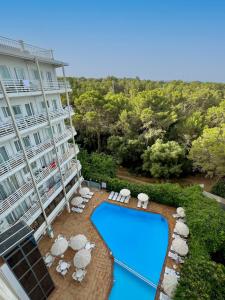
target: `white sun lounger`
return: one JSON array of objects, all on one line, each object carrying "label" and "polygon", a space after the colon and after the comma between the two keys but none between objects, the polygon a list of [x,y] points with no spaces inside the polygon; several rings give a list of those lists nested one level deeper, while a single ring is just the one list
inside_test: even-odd
[{"label": "white sun lounger", "polygon": [[94,195],[94,192],[91,192],[91,191],[86,194],[92,196]]},{"label": "white sun lounger", "polygon": [[179,276],[179,272],[177,272],[174,270],[170,268],[166,267],[165,269],[165,273],[169,275],[172,275]]},{"label": "white sun lounger", "polygon": [[112,200],[112,199],[114,195],[114,191],[111,191],[111,192],[108,197],[108,200]]},{"label": "white sun lounger", "polygon": [[79,208],[72,207],[71,210],[74,212],[78,213],[82,213],[83,211],[83,209]]},{"label": "white sun lounger", "polygon": [[85,194],[87,195],[82,195],[82,197],[87,199],[91,199],[93,197],[91,195]]},{"label": "white sun lounger", "polygon": [[118,193],[116,191],[112,199],[113,200],[115,201],[117,199],[118,195]]},{"label": "white sun lounger", "polygon": [[138,200],[137,207],[140,208],[142,204],[142,201]]},{"label": "white sun lounger", "polygon": [[120,194],[119,194],[116,200],[117,202],[121,202],[120,201],[122,197]]},{"label": "white sun lounger", "polygon": [[85,205],[84,204],[80,204],[75,207],[83,209],[85,208]]},{"label": "white sun lounger", "polygon": [[130,199],[130,196],[126,196],[124,202],[124,203],[128,204]]},{"label": "white sun lounger", "polygon": [[120,202],[123,203],[125,201],[125,197],[123,196],[121,196]]},{"label": "white sun lounger", "polygon": [[184,260],[177,254],[170,251],[169,250],[168,256],[171,258],[175,261],[180,263],[184,263]]},{"label": "white sun lounger", "polygon": [[83,197],[83,203],[88,203],[90,199],[84,199]]}]

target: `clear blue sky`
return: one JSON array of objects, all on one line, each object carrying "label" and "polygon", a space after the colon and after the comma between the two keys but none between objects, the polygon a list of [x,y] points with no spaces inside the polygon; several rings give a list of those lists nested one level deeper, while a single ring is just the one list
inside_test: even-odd
[{"label": "clear blue sky", "polygon": [[99,77],[111,75],[122,77],[137,77],[155,80],[169,80],[176,79],[225,82],[225,0],[219,0],[73,0],[28,0],[1,1],[0,35],[22,40],[41,46],[55,49],[55,57],[67,61],[71,65],[66,69],[69,75],[92,77]]}]

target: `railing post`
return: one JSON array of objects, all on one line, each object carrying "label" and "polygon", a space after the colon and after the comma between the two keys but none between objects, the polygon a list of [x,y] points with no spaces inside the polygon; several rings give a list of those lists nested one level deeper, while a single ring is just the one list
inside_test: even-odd
[{"label": "railing post", "polygon": [[25,50],[24,41],[22,40],[18,40],[19,43],[22,51],[24,52]]}]

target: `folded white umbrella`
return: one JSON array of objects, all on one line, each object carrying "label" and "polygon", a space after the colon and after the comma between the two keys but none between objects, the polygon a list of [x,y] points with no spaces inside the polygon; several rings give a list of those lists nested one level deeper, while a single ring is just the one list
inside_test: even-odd
[{"label": "folded white umbrella", "polygon": [[80,195],[85,195],[89,193],[90,191],[91,190],[87,187],[82,187],[84,188],[80,188],[79,191]]},{"label": "folded white umbrella", "polygon": [[89,250],[83,249],[79,251],[75,254],[75,255],[73,260],[74,264],[75,267],[79,269],[81,269],[86,268],[89,263],[90,263],[91,259],[91,254]]},{"label": "folded white umbrella", "polygon": [[148,195],[144,193],[140,193],[140,195],[139,193],[137,197],[138,199],[139,200],[143,202],[145,202],[149,200],[149,199]]},{"label": "folded white umbrella", "polygon": [[131,194],[129,189],[124,188],[124,189],[121,190],[120,193],[121,196],[126,197],[130,195]]},{"label": "folded white umbrella", "polygon": [[177,221],[175,227],[174,232],[177,233],[182,236],[187,237],[189,234],[189,229],[187,225],[180,221]]},{"label": "folded white umbrella", "polygon": [[176,252],[177,253],[182,256],[186,256],[188,252],[188,247],[187,242],[180,238],[175,238],[172,243],[172,250]]},{"label": "folded white umbrella", "polygon": [[74,250],[79,250],[85,247],[85,246],[87,242],[87,240],[86,236],[82,234],[77,234],[79,235],[73,236],[70,238],[70,247]]},{"label": "folded white umbrella", "polygon": [[61,238],[57,240],[56,240],[52,246],[51,249],[51,254],[54,256],[59,256],[63,255],[63,253],[67,250],[68,246],[68,242],[65,238]]},{"label": "folded white umbrella", "polygon": [[80,205],[83,201],[84,199],[82,197],[78,196],[76,197],[74,197],[71,201],[71,205],[75,206]]},{"label": "folded white umbrella", "polygon": [[184,218],[186,216],[184,208],[180,207],[178,207],[176,211],[178,212],[176,213],[180,216],[178,217]]},{"label": "folded white umbrella", "polygon": [[170,297],[172,297],[176,288],[177,284],[178,284],[177,277],[175,275],[169,274],[165,274],[164,277],[162,284],[162,287],[165,293]]}]

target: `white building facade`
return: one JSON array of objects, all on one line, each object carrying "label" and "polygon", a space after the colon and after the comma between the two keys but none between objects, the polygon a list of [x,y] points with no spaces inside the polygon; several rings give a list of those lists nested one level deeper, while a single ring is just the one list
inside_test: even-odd
[{"label": "white building facade", "polygon": [[[0,233],[20,220],[24,221],[35,230],[34,236],[38,240],[41,235],[47,232],[50,236],[53,235],[51,224],[58,214],[66,207],[70,211],[69,201],[71,197],[81,184],[83,180],[81,173],[81,166],[77,158],[79,150],[75,142],[76,132],[72,125],[73,110],[69,104],[69,93],[71,89],[65,77],[64,63],[54,59],[52,51],[29,45],[21,41],[16,41],[0,37]],[[64,76],[61,80],[57,79],[56,68],[62,68]],[[66,106],[61,105],[61,94],[65,94]]]}]

